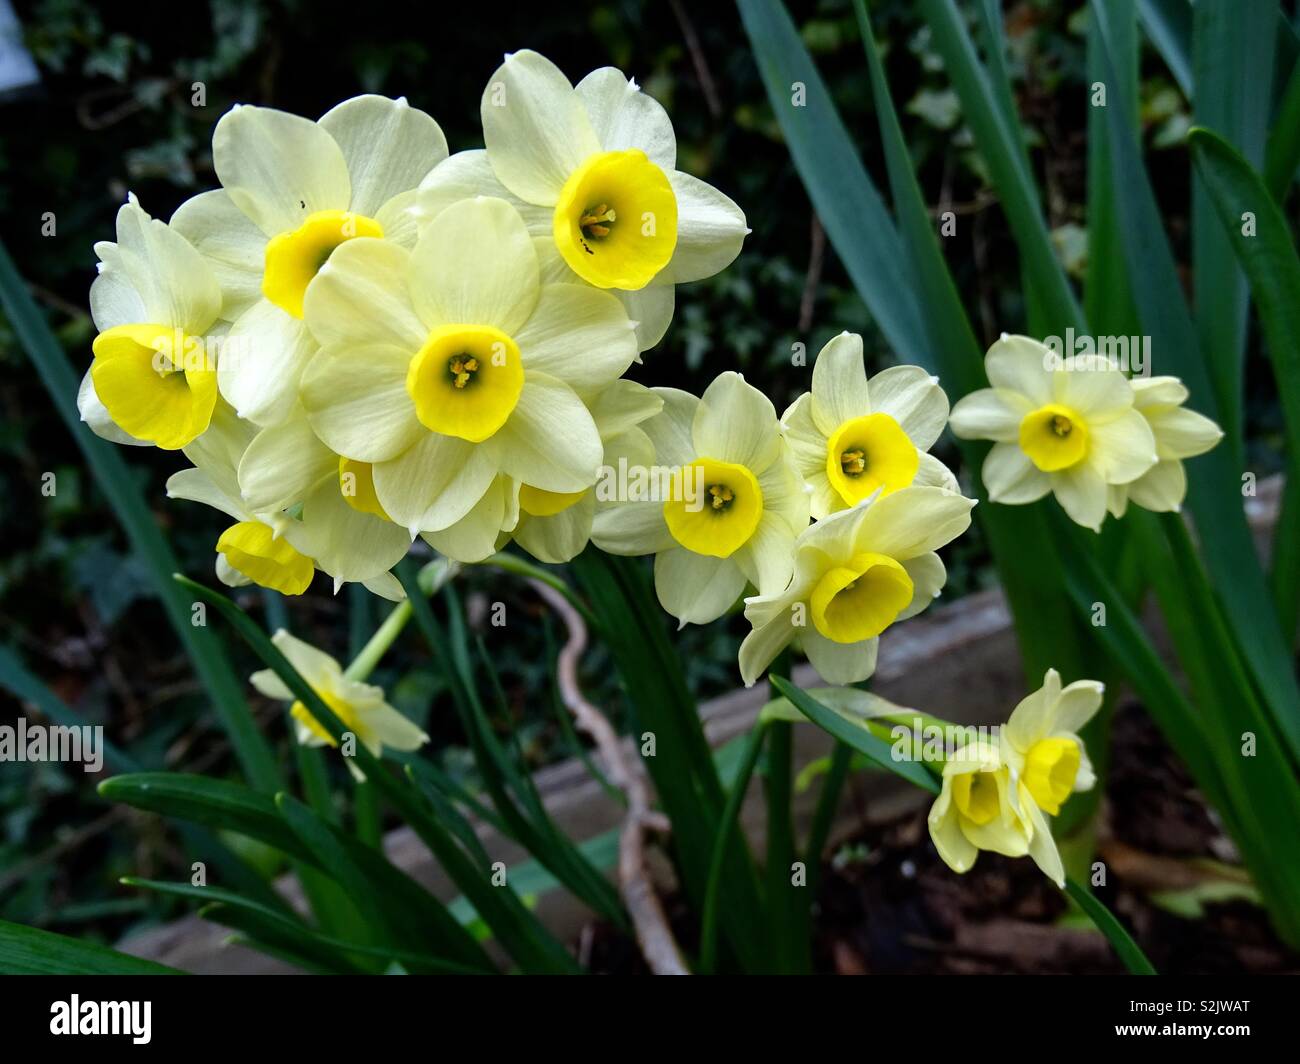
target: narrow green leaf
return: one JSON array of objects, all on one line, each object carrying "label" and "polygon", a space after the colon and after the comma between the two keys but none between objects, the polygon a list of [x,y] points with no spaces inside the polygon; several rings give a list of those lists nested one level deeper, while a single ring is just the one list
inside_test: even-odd
[{"label": "narrow green leaf", "polygon": [[1193,100],[1194,80],[1192,62],[1192,12],[1189,0],[1138,0],[1138,9],[1146,32],[1187,99]]},{"label": "narrow green leaf", "polygon": [[1264,171],[1265,185],[1279,206],[1283,206],[1300,163],[1300,61],[1293,64],[1273,121],[1266,146]]},{"label": "narrow green leaf", "polygon": [[271,748],[253,720],[237,675],[217,638],[208,628],[191,624],[191,603],[170,578],[179,566],[115,445],[98,438],[81,421],[75,404],[79,381],[31,296],[4,246],[0,243],[0,303],[44,384],[54,405],[78,445],[99,488],[115,512],[134,551],[146,566],[151,582],[218,715],[247,778],[258,789],[269,793],[283,785]]},{"label": "narrow green leaf", "polygon": [[183,974],[171,968],[94,944],[47,931],[0,920],[0,973],[8,975],[167,975]]},{"label": "narrow green leaf", "polygon": [[1141,949],[1108,908],[1085,887],[1072,879],[1067,879],[1065,891],[1079,906],[1105,936],[1130,973],[1136,975],[1156,975],[1157,971]]}]

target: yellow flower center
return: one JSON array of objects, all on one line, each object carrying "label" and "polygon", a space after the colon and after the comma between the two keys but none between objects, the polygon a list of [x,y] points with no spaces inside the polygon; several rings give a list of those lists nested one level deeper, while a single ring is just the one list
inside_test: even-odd
[{"label": "yellow flower center", "polygon": [[262,292],[267,299],[297,319],[303,318],[303,300],[308,286],[336,248],[347,240],[357,237],[383,237],[383,227],[372,218],[338,209],[313,212],[297,229],[279,234],[266,244]]},{"label": "yellow flower center", "polygon": [[953,799],[959,814],[977,826],[991,822],[999,811],[1000,801],[996,773],[992,771],[977,771],[955,775],[952,779],[952,789]]},{"label": "yellow flower center", "polygon": [[852,506],[880,488],[883,496],[911,484],[919,469],[919,453],[896,420],[888,414],[875,413],[847,421],[836,430],[828,442],[826,471],[832,486],[847,506]]},{"label": "yellow flower center", "polygon": [[[312,688],[316,693],[348,730],[358,733],[358,720],[350,704],[330,692]],[[317,719],[312,715],[303,702],[295,700],[290,709],[291,716],[305,725],[312,734],[331,746],[338,746],[337,742]]]},{"label": "yellow flower center", "polygon": [[669,263],[677,243],[677,199],[665,173],[638,149],[595,154],[570,175],[560,193],[552,219],[555,244],[571,270],[596,287],[639,290]]},{"label": "yellow flower center", "polygon": [[1052,403],[1039,408],[1025,415],[1020,424],[1019,433],[1020,447],[1038,469],[1047,472],[1059,471],[1073,466],[1084,459],[1088,450],[1088,428],[1077,413],[1068,407]]},{"label": "yellow flower center", "polygon": [[529,515],[537,517],[547,517],[556,515],[566,510],[582,499],[589,489],[571,493],[564,493],[549,491],[521,483],[519,497],[520,508]]},{"label": "yellow flower center", "polygon": [[408,366],[406,388],[414,403],[419,420],[432,431],[478,443],[490,437],[505,423],[518,401],[524,382],[524,371],[518,346],[509,336],[494,327],[470,325],[452,325],[436,328]]},{"label": "yellow flower center", "polygon": [[1081,760],[1079,745],[1073,738],[1051,737],[1040,740],[1031,747],[1027,755],[1022,779],[1038,806],[1050,815],[1058,815],[1062,803],[1072,794]]},{"label": "yellow flower center", "polygon": [[819,580],[810,597],[809,607],[815,628],[825,637],[839,643],[849,644],[872,638],[883,632],[912,600],[915,586],[901,563],[889,556],[868,552],[854,556],[847,564],[830,569]]},{"label": "yellow flower center", "polygon": [[302,594],[311,583],[314,572],[314,565],[312,559],[298,552],[283,538],[275,539],[271,527],[258,521],[244,521],[232,526],[223,532],[216,545],[216,550],[223,555],[232,568],[257,584],[290,595]]},{"label": "yellow flower center", "polygon": [[217,396],[216,360],[203,339],[163,325],[127,323],[101,332],[93,342],[92,380],[96,394],[116,424],[131,435],[172,451],[188,445],[209,426]]},{"label": "yellow flower center", "polygon": [[698,554],[722,558],[728,557],[747,542],[757,529],[763,513],[762,491],[754,474],[746,466],[704,458],[700,458],[678,470],[673,481],[673,497],[664,504],[664,516],[670,532],[679,544]]},{"label": "yellow flower center", "polygon": [[391,520],[378,500],[374,485],[372,466],[368,463],[340,457],[338,469],[338,474],[341,494],[348,505],[359,512],[371,514],[386,520]]}]

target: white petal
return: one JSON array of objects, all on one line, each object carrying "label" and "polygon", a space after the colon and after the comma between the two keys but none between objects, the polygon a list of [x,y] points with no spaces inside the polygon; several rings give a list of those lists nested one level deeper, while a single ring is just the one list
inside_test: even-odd
[{"label": "white petal", "polygon": [[1131,408],[1133,403],[1133,391],[1125,375],[1102,360],[1095,358],[1074,358],[1066,360],[1066,367],[1052,374],[1053,401],[1065,405],[1080,414],[1090,423],[1108,420]]},{"label": "white petal", "polygon": [[662,411],[664,403],[662,397],[643,385],[626,379],[620,379],[613,382],[588,399],[589,409],[602,439],[608,439],[626,432]]},{"label": "white petal", "polygon": [[426,431],[418,442],[392,460],[375,463],[371,468],[378,501],[392,519],[412,532],[442,530],[464,517],[483,496],[497,473],[494,448],[486,444],[473,444],[463,440]]},{"label": "white petal", "polygon": [[497,476],[479,500],[460,520],[440,531],[423,533],[422,537],[439,553],[465,564],[481,562],[496,552],[505,517],[508,494],[518,490],[507,477]]},{"label": "white petal", "polygon": [[658,387],[651,390],[664,401],[661,413],[645,421],[641,426],[654,444],[656,462],[661,465],[676,467],[691,461],[700,456],[693,438],[693,427],[700,402],[699,398],[678,389]]},{"label": "white petal", "polygon": [[437,122],[425,112],[411,107],[404,98],[395,100],[377,95],[362,95],[343,102],[325,114],[318,122],[337,142],[346,162],[351,184],[350,211],[373,218],[382,205],[397,194],[416,188],[424,177],[448,154],[446,139]]},{"label": "white petal", "polygon": [[788,607],[778,611],[764,623],[752,629],[745,637],[740,647],[738,661],[743,680],[746,686],[752,686],[778,655],[793,641],[796,631],[791,622],[791,612]]},{"label": "white petal", "polygon": [[413,248],[419,236],[420,216],[418,206],[418,190],[411,189],[392,197],[383,204],[374,216],[375,221],[380,225],[383,233],[383,239],[408,250]]},{"label": "white petal", "polygon": [[480,112],[486,149],[497,177],[516,195],[530,203],[552,207],[567,177],[589,156],[601,150],[582,101],[559,68],[536,52],[525,50],[509,55],[490,79],[481,99]]},{"label": "white petal", "polygon": [[860,335],[846,332],[836,336],[825,345],[814,362],[812,392],[812,416],[820,432],[828,438],[845,422],[871,412],[871,401],[863,358],[863,343]]},{"label": "white petal", "polygon": [[733,556],[749,580],[761,594],[771,594],[783,591],[789,583],[794,565],[794,549],[795,535],[786,522],[774,514],[765,512],[753,535]]},{"label": "white petal", "polygon": [[727,196],[701,180],[679,171],[673,171],[668,174],[677,202],[677,243],[671,260],[664,270],[662,280],[670,279],[675,283],[684,283],[710,277],[724,269],[738,256],[745,237],[749,233],[743,211]]},{"label": "white petal", "polygon": [[663,338],[673,318],[675,301],[675,286],[671,284],[650,284],[637,291],[614,290],[613,294],[623,303],[629,317],[635,324],[638,350],[644,352],[656,346]]},{"label": "white petal", "polygon": [[732,560],[700,555],[681,547],[676,547],[657,554],[655,560],[655,586],[660,603],[667,612],[684,624],[689,623],[704,624],[720,618],[737,601],[744,589],[746,580],[738,565]]},{"label": "white petal", "polygon": [[676,545],[664,519],[662,502],[621,502],[607,507],[598,506],[593,522],[591,536],[593,544],[608,553],[627,556],[640,556],[673,549]]},{"label": "white petal", "polygon": [[98,241],[93,247],[99,260],[97,276],[91,285],[89,299],[92,318],[99,331],[105,331],[118,325],[147,322],[152,316],[146,308],[142,297],[123,263],[117,244],[110,241]]},{"label": "white petal", "polygon": [[932,487],[909,487],[879,498],[869,505],[858,529],[856,540],[858,550],[877,552],[902,561],[937,549],[954,539],[969,527],[971,510],[975,501]]},{"label": "white petal", "polygon": [[1180,407],[1164,408],[1145,412],[1154,436],[1159,457],[1163,459],[1180,459],[1193,457],[1209,451],[1223,438],[1223,432],[1212,420],[1197,412]]},{"label": "white petal", "polygon": [[985,370],[992,386],[1025,395],[1036,407],[1052,402],[1052,372],[1047,366],[1060,360],[1053,352],[1040,342],[1024,336],[1003,336],[990,347],[985,357]]},{"label": "white petal", "polygon": [[802,630],[800,638],[801,647],[818,674],[825,682],[836,685],[855,683],[869,678],[875,671],[879,642],[878,637],[851,644],[841,644],[828,639],[810,626]]},{"label": "white petal", "polygon": [[949,424],[955,436],[964,439],[987,439],[1005,443],[1016,443],[1019,438],[1019,428],[1024,416],[1034,409],[1033,404],[1021,393],[999,388],[980,389],[960,399],[952,409]]},{"label": "white petal", "polygon": [[992,502],[1014,505],[1029,503],[1043,497],[1052,487],[1050,476],[1036,467],[1016,443],[998,443],[993,446],[986,457],[982,469],[982,478]]},{"label": "white petal", "polygon": [[216,189],[190,198],[175,211],[169,224],[189,241],[207,260],[221,287],[223,299],[220,313],[222,318],[232,322],[262,297],[262,278],[265,258],[266,236],[235,204],[226,190]]},{"label": "white petal", "polygon": [[919,460],[918,471],[913,481],[913,486],[930,486],[939,487],[952,492],[959,492],[959,484],[954,474],[941,462],[929,453],[922,452],[918,454]]},{"label": "white petal", "polygon": [[312,558],[319,568],[339,582],[368,580],[380,576],[402,559],[410,547],[411,538],[407,529],[375,515],[357,510],[342,496],[337,475],[321,479],[304,502],[300,521],[292,522],[286,529],[284,536],[296,550]]},{"label": "white petal", "polygon": [[1129,499],[1137,505],[1156,512],[1178,512],[1187,493],[1187,480],[1182,461],[1177,459],[1166,459],[1158,462],[1152,469],[1127,486]]},{"label": "white petal", "polygon": [[938,438],[947,422],[949,407],[947,396],[934,376],[917,366],[894,366],[880,372],[869,380],[868,385],[872,411],[888,414],[895,419],[911,441],[921,452],[927,451]]},{"label": "white petal", "polygon": [[583,284],[549,284],[541,287],[535,309],[526,322],[513,336],[519,346],[526,374],[536,371],[547,373],[576,388],[601,388],[619,378],[635,360],[638,352],[634,329],[622,304],[611,294]]},{"label": "white petal", "polygon": [[304,322],[291,316],[267,300],[262,300],[245,312],[231,327],[221,347],[217,365],[218,383],[222,396],[242,417],[259,425],[275,425],[287,418],[297,402],[298,385],[304,371],[317,350],[317,344]]},{"label": "white petal", "polygon": [[546,517],[528,516],[521,521],[513,536],[514,540],[538,561],[549,564],[562,564],[577,556],[586,547],[591,535],[596,503],[594,493],[590,492],[560,513]]},{"label": "white petal", "polygon": [[603,152],[640,149],[653,162],[667,173],[676,167],[676,139],[671,120],[661,104],[644,93],[619,70],[612,67],[603,67],[591,72],[578,83],[575,90],[585,107],[590,123]]},{"label": "white petal", "polygon": [[575,492],[593,485],[603,458],[603,447],[591,416],[577,395],[563,382],[546,374],[528,371],[517,405],[495,439],[500,437],[501,470],[523,483],[552,492]]},{"label": "white petal", "polygon": [[740,464],[756,472],[764,470],[776,460],[782,450],[775,410],[770,400],[761,392],[746,383],[739,373],[728,371],[718,375],[701,397],[692,425],[692,436],[698,454],[720,461]]},{"label": "white petal", "polygon": [[400,582],[394,574],[387,572],[366,580],[362,581],[363,586],[372,593],[393,602],[403,602],[407,596]]},{"label": "white petal", "polygon": [[1052,489],[1059,503],[1073,521],[1096,532],[1106,517],[1108,496],[1106,482],[1090,463],[1083,462],[1069,469],[1051,474]]},{"label": "white petal", "polygon": [[301,380],[301,399],[314,431],[335,453],[361,461],[376,462],[394,458],[429,433],[416,417],[414,405],[406,390],[406,378],[411,356],[406,350],[390,345],[372,345],[364,347],[324,348],[317,353]]},{"label": "white petal", "polygon": [[411,253],[386,239],[356,238],[340,245],[313,279],[304,297],[304,318],[321,345],[343,347],[382,344],[398,346],[414,354],[423,345],[429,331],[414,309],[408,282],[411,266]]},{"label": "white petal", "polygon": [[242,503],[216,483],[209,473],[196,467],[178,471],[169,477],[165,486],[168,498],[189,500],[209,506],[227,514],[237,521],[247,520],[249,515]]},{"label": "white petal", "polygon": [[1129,409],[1119,417],[1091,429],[1088,460],[1107,483],[1127,483],[1139,477],[1154,465],[1157,459],[1155,440],[1146,419],[1137,409]]},{"label": "white petal", "polygon": [[351,202],[351,185],[346,161],[336,141],[319,124],[288,112],[239,104],[219,120],[213,135],[213,164],[219,179],[235,204],[269,237],[296,229],[310,214],[325,210],[347,210]]},{"label": "white petal", "polygon": [[912,602],[900,612],[895,621],[902,621],[918,614],[928,607],[939,594],[946,581],[946,569],[938,554],[931,552],[910,558],[903,562],[903,566],[913,583],[914,589]]},{"label": "white petal", "polygon": [[[314,485],[327,475],[337,475],[338,457],[316,437],[305,417],[300,414],[277,426],[264,429],[255,436],[244,452],[238,468],[239,485],[247,509],[255,513],[282,511],[302,501]],[[302,551],[314,557],[312,552]]]},{"label": "white petal", "polygon": [[424,229],[411,257],[410,295],[421,320],[430,328],[445,324],[491,325],[511,336],[524,325],[537,303],[540,287],[538,262],[532,241],[518,213],[504,199],[476,198],[447,207]]},{"label": "white petal", "polygon": [[332,690],[342,681],[342,671],[338,662],[328,654],[281,629],[272,635],[272,642],[289,661],[300,675],[314,688]]},{"label": "white petal", "polygon": [[[553,210],[529,204],[515,196],[496,177],[484,149],[457,152],[436,166],[421,183],[417,203],[422,224],[427,224],[448,207],[467,199],[485,197],[505,199],[519,213],[531,235],[544,238],[554,251]],[[553,256],[562,263],[562,258],[556,249]]]}]

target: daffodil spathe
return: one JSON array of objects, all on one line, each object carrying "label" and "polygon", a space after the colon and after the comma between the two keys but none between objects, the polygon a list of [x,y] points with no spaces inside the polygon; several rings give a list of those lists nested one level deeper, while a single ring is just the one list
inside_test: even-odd
[{"label": "daffodil spathe", "polygon": [[946,569],[935,551],[967,530],[974,501],[941,487],[905,487],[885,496],[882,489],[850,509],[839,511],[807,528],[794,545],[794,574],[786,588],[746,599],[745,614],[753,628],[740,647],[739,662],[745,684],[751,686],[784,648],[796,642],[824,681],[841,685],[862,681],[874,673],[880,634],[893,623],[923,611],[940,592],[946,579]]},{"label": "daffodil spathe", "polygon": [[302,379],[301,398],[315,433],[337,455],[371,465],[377,499],[386,514],[412,533],[441,531],[461,520],[478,504],[499,474],[547,492],[578,492],[592,486],[603,454],[599,432],[577,389],[595,391],[620,377],[637,356],[634,330],[621,303],[609,294],[582,284],[542,284],[534,247],[517,212],[502,199],[474,198],[449,207],[427,226],[411,252],[386,240],[356,239],[338,247],[306,293],[307,322],[322,346]]},{"label": "daffodil spathe", "polygon": [[1131,483],[1111,486],[1108,509],[1117,517],[1123,516],[1129,500],[1148,510],[1160,512],[1178,511],[1187,492],[1187,480],[1182,460],[1210,451],[1223,437],[1223,431],[1210,418],[1182,407],[1190,393],[1177,377],[1131,378],[1136,408],[1146,420],[1155,438],[1158,461],[1155,466]]},{"label": "daffodil spathe", "polygon": [[446,140],[435,120],[405,102],[367,94],[340,103],[317,122],[278,110],[237,105],[220,120],[213,135],[213,164],[223,188],[198,195],[179,207],[171,221],[211,262],[224,296],[220,315],[231,323],[232,343],[241,356],[222,361],[217,378],[223,397],[244,417],[264,426],[278,423],[292,411],[302,372],[317,347],[302,319],[304,297],[317,273],[338,246],[356,237],[380,237],[409,248],[415,241],[416,221],[410,212],[420,180],[447,155]]},{"label": "daffodil spathe", "polygon": [[421,191],[420,210],[430,220],[448,204],[474,193],[508,198],[519,208],[532,234],[546,240],[576,277],[597,287],[642,295],[627,300],[630,315],[641,323],[639,338],[642,351],[658,342],[672,317],[674,284],[712,276],[734,260],[748,231],[743,213],[731,200],[707,184],[676,169],[676,141],[672,123],[662,106],[616,69],[607,67],[589,73],[576,87],[547,58],[528,50],[511,54],[489,80],[480,107],[486,150],[458,153],[430,174]]},{"label": "daffodil spathe", "polygon": [[99,331],[93,343],[94,360],[79,390],[78,404],[83,420],[98,434],[114,442],[153,445],[174,451],[190,443],[209,426],[217,398],[217,357],[224,327],[217,324],[222,298],[217,278],[207,262],[184,237],[161,221],[150,218],[132,194],[117,214],[117,242],[100,242],[94,247],[100,261],[90,296],[92,316]]},{"label": "daffodil spathe", "polygon": [[1058,814],[1063,803],[1072,793],[1089,789],[1096,782],[1079,731],[1100,708],[1104,689],[1101,683],[1084,679],[1062,688],[1059,673],[1048,669],[1042,688],[1023,699],[999,733],[997,744],[980,740],[958,749],[945,763],[942,790],[928,817],[931,836],[943,861],[960,874],[972,868],[981,849],[1016,857],[1028,855],[1057,886],[1064,886],[1064,869],[1046,816]]},{"label": "daffodil spathe", "polygon": [[654,445],[656,466],[649,470],[626,467],[631,475],[619,477],[610,506],[598,509],[593,525],[592,542],[610,553],[629,555],[655,554],[655,582],[660,604],[682,623],[706,623],[724,614],[738,599],[748,582],[768,594],[786,585],[790,577],[795,536],[808,524],[808,502],[780,436],[773,405],[737,373],[727,371],[716,378],[700,399],[675,389],[652,389],[663,401],[663,411],[639,425]]},{"label": "daffodil spathe", "polygon": [[[382,688],[349,679],[335,659],[281,629],[274,634],[272,641],[314,691],[364,747],[378,758],[385,748],[400,751],[416,750],[429,740],[424,731],[386,702]],[[290,712],[296,723],[298,741],[309,746],[338,746],[337,742],[273,671],[261,670],[250,677],[251,684],[266,697],[293,703]],[[347,764],[354,777],[364,778],[349,757]]]},{"label": "daffodil spathe", "polygon": [[1062,359],[1044,345],[1027,337],[1005,335],[990,347],[984,363],[991,386],[962,398],[952,410],[950,425],[956,436],[996,441],[983,464],[982,476],[992,502],[1012,504],[1031,503],[1051,491],[1073,521],[1097,531],[1106,516],[1110,486],[1132,483],[1157,464],[1156,442],[1149,424],[1135,406],[1133,389],[1127,377],[1105,357],[1085,355]]},{"label": "daffodil spathe", "polygon": [[811,492],[811,515],[819,520],[832,513],[855,505],[878,491],[886,495],[910,485],[933,485],[957,491],[957,483],[951,472],[928,452],[948,420],[948,400],[937,379],[917,366],[897,366],[884,370],[868,380],[864,366],[862,337],[845,331],[827,343],[814,362],[811,392],[802,394],[782,416],[782,430],[800,474]]}]

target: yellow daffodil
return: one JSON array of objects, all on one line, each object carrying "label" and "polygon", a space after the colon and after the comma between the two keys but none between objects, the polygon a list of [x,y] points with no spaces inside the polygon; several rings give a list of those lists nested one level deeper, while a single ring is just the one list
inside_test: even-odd
[{"label": "yellow daffodil", "polygon": [[416,227],[411,210],[419,181],[448,154],[445,139],[435,120],[405,102],[367,94],[341,103],[317,122],[273,109],[239,105],[220,119],[213,136],[213,164],[223,188],[194,196],[177,210],[171,221],[210,261],[225,294],[221,316],[232,323],[228,345],[239,356],[222,360],[217,373],[222,396],[244,417],[262,425],[276,425],[292,412],[302,371],[315,353],[316,343],[303,321],[305,296],[321,267],[343,243],[359,237],[382,238],[408,248],[414,244]]},{"label": "yellow daffodil", "polygon": [[1057,886],[1064,886],[1064,870],[1047,817],[1058,813],[1069,794],[1091,788],[1096,780],[1078,731],[1097,712],[1101,704],[1104,686],[1092,680],[1077,681],[1062,689],[1058,672],[1048,669],[1042,687],[1021,701],[1000,731],[997,744],[978,740],[959,749],[945,762],[942,791],[927,817],[931,836],[943,861],[960,874],[972,868],[981,849],[1012,857],[1029,856]]},{"label": "yellow daffodil", "polygon": [[676,169],[676,141],[672,123],[662,106],[614,67],[594,70],[575,87],[554,64],[534,51],[512,53],[491,77],[480,103],[486,150],[457,153],[430,174],[421,188],[419,210],[430,221],[445,207],[468,196],[485,195],[508,199],[518,208],[532,234],[545,244],[543,262],[553,255],[570,278],[619,292],[638,327],[639,349],[647,350],[660,340],[673,314],[673,284],[705,278],[719,272],[735,258],[748,231],[743,212],[728,198],[709,185]]},{"label": "yellow daffodil", "polygon": [[306,293],[307,322],[322,346],[302,379],[301,398],[315,433],[339,456],[370,464],[377,500],[390,518],[414,534],[445,530],[470,514],[499,475],[551,492],[582,492],[594,482],[602,453],[600,436],[577,390],[596,390],[618,378],[637,356],[633,327],[622,305],[609,294],[581,284],[542,284],[533,245],[516,211],[502,199],[467,199],[439,214],[410,252],[388,241],[359,238],[338,248]]},{"label": "yellow daffodil", "polygon": [[1131,483],[1110,486],[1108,509],[1117,517],[1123,516],[1129,501],[1149,510],[1160,512],[1178,511],[1187,493],[1187,480],[1182,460],[1210,451],[1223,437],[1223,431],[1210,418],[1182,407],[1190,393],[1177,377],[1132,378],[1135,407],[1146,420],[1155,438],[1158,461],[1155,466]]},{"label": "yellow daffodil", "polygon": [[783,414],[782,429],[798,470],[810,492],[812,516],[818,519],[855,505],[878,491],[886,495],[910,485],[931,485],[958,490],[953,474],[928,452],[947,422],[948,400],[937,379],[917,366],[899,366],[886,369],[868,380],[864,369],[862,337],[844,332],[827,343],[815,360],[811,392],[802,394]]},{"label": "yellow daffodil", "polygon": [[1134,404],[1134,391],[1125,375],[1104,357],[1084,355],[1061,359],[1046,346],[1025,336],[1004,336],[990,347],[984,363],[992,387],[967,395],[954,406],[949,423],[958,437],[995,440],[983,466],[982,476],[992,502],[1015,504],[1031,503],[1051,491],[1074,522],[1097,531],[1106,516],[1109,486],[1133,483],[1157,463],[1156,443],[1150,426]]},{"label": "yellow daffodil", "polygon": [[82,418],[98,434],[116,442],[154,445],[171,451],[188,445],[208,427],[217,398],[218,354],[224,328],[217,323],[222,297],[218,280],[207,262],[184,237],[161,221],[151,219],[132,194],[117,214],[117,243],[100,242],[95,249],[100,260],[99,273],[91,289],[91,310],[98,332],[93,344],[94,360],[79,390],[78,403]]},{"label": "yellow daffodil", "polygon": [[659,477],[643,477],[626,485],[649,484],[658,490],[624,492],[595,514],[591,539],[609,553],[631,555],[655,553],[655,583],[660,603],[682,623],[706,623],[721,616],[735,603],[748,583],[769,594],[789,583],[795,538],[808,524],[808,503],[783,444],[772,403],[734,371],[720,374],[699,399],[675,389],[653,389],[663,399],[663,410],[640,425],[653,444]]},{"label": "yellow daffodil", "polygon": [[904,487],[886,496],[882,490],[848,510],[839,511],[807,528],[794,544],[794,573],[786,588],[746,599],[745,614],[753,628],[740,647],[740,670],[747,686],[751,686],[784,648],[796,642],[822,678],[832,684],[850,684],[867,678],[874,672],[880,634],[892,624],[923,611],[940,592],[946,579],[946,569],[935,551],[968,529],[973,501],[940,487]]},{"label": "yellow daffodil", "polygon": [[[386,702],[382,688],[349,679],[335,658],[280,629],[271,640],[314,691],[367,750],[378,758],[385,748],[400,751],[416,750],[429,740],[424,731]],[[273,671],[261,670],[250,677],[251,684],[265,697],[292,703],[290,712],[295,722],[298,742],[310,746],[338,746],[337,742]],[[359,780],[365,777],[348,758],[348,768]]]}]

